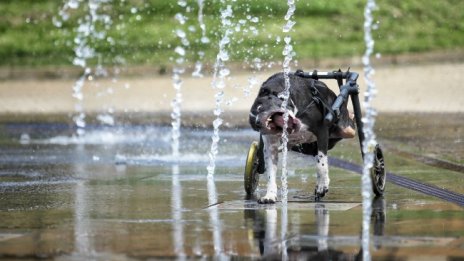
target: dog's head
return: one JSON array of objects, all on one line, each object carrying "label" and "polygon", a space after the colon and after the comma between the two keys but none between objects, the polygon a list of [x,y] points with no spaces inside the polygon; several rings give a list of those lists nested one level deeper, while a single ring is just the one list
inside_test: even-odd
[{"label": "dog's head", "polygon": [[287,105],[285,109],[281,108],[285,97],[282,94],[285,89],[285,81],[283,73],[279,73],[272,76],[266,81],[262,85],[250,111],[249,122],[253,129],[264,134],[281,134],[285,123],[284,116],[285,112],[288,112],[287,132],[291,134],[299,131],[302,125],[300,120],[295,116],[295,105],[290,97],[288,100]]}]

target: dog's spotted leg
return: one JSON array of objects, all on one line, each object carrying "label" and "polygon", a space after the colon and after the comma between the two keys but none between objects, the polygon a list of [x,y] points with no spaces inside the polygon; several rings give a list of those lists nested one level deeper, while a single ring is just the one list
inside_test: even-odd
[{"label": "dog's spotted leg", "polygon": [[329,188],[330,179],[329,178],[328,159],[327,155],[328,147],[328,128],[324,126],[319,130],[317,138],[318,152],[316,156],[317,166],[317,182],[315,190],[315,200],[319,202],[323,196],[328,192]]},{"label": "dog's spotted leg", "polygon": [[264,151],[264,159],[266,171],[265,172],[268,180],[267,183],[267,187],[265,196],[261,197],[258,201],[258,203],[263,204],[274,204],[277,200],[277,189],[276,176],[278,160],[278,149],[280,140],[280,136],[270,135],[263,135]]}]

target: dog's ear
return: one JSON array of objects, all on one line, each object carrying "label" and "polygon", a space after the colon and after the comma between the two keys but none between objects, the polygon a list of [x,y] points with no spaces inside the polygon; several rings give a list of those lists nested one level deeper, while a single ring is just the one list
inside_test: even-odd
[{"label": "dog's ear", "polygon": [[295,72],[295,75],[298,76],[302,76],[304,73],[305,72],[301,69],[297,69]]}]

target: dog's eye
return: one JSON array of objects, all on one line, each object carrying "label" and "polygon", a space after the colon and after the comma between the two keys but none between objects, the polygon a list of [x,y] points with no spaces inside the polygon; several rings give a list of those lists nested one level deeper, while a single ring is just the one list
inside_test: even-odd
[{"label": "dog's eye", "polygon": [[270,93],[268,89],[264,88],[262,88],[259,93],[259,96],[266,96],[270,94],[268,93]]}]

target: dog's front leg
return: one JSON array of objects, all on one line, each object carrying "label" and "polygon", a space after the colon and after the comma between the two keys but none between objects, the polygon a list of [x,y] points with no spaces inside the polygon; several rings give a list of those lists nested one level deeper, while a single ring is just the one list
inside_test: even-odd
[{"label": "dog's front leg", "polygon": [[276,176],[278,161],[278,150],[280,139],[280,137],[275,135],[263,135],[264,151],[264,156],[265,170],[267,178],[268,178],[267,185],[266,195],[258,200],[258,203],[263,204],[274,204],[277,200],[277,191]]},{"label": "dog's front leg", "polygon": [[315,200],[318,201],[328,192],[329,188],[330,179],[329,178],[328,159],[327,155],[328,147],[328,128],[325,126],[320,129],[317,138],[318,153],[316,157],[317,165],[317,183],[315,191]]}]

